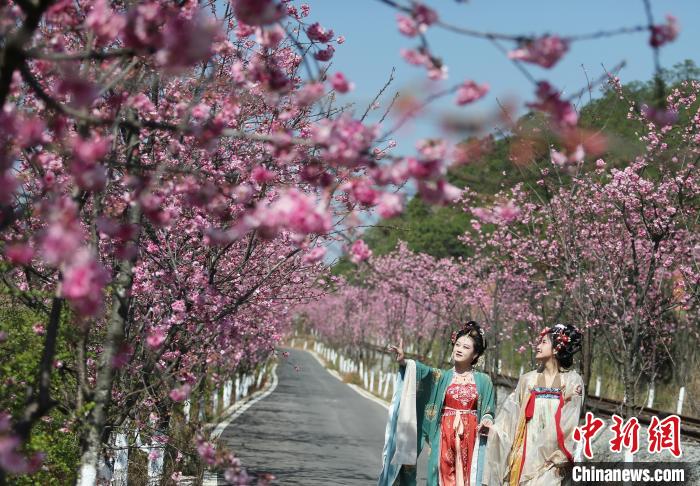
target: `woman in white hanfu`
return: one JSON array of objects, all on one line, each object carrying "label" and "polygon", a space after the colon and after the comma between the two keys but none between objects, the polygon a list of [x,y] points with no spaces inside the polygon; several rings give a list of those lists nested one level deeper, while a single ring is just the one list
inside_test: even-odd
[{"label": "woman in white hanfu", "polygon": [[574,447],[573,434],[578,424],[582,403],[583,382],[581,376],[570,368],[573,363],[573,355],[581,349],[582,333],[572,325],[558,324],[542,331],[536,349],[537,369],[521,376],[514,392],[510,394],[501,407],[491,428],[486,456],[488,465],[486,482],[490,485],[502,485],[555,486],[569,483]]}]

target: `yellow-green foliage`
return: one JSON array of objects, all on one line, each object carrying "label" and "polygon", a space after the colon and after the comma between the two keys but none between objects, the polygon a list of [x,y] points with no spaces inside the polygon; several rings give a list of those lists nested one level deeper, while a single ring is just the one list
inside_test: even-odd
[{"label": "yellow-green foliage", "polygon": [[[28,388],[35,384],[44,343],[44,336],[33,331],[34,324],[38,323],[45,326],[47,321],[46,317],[4,301],[0,307],[0,330],[6,334],[6,340],[0,344],[0,410],[9,412],[15,417],[19,416],[26,405]],[[71,430],[61,431],[67,418],[57,406],[50,412],[49,416],[37,423],[32,430],[31,440],[26,448],[26,452],[40,451],[46,455],[42,468],[34,475],[23,477],[15,477],[11,479],[12,484],[25,485],[59,485],[72,484],[75,480],[79,455],[79,445],[78,434]],[[54,370],[52,384],[52,396],[59,398],[75,396],[69,392],[72,379],[64,370]],[[64,329],[60,332],[56,358],[69,365],[71,364],[64,337],[70,332],[62,321]],[[63,393],[58,393],[59,387]]]}]

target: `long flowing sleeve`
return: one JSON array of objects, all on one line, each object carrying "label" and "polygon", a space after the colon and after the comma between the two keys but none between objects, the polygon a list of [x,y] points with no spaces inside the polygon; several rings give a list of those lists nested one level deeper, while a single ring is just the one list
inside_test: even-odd
[{"label": "long flowing sleeve", "polygon": [[[578,425],[583,401],[583,381],[581,376],[574,371],[566,372],[567,378],[564,391],[564,403],[561,409],[561,414],[557,428],[557,432],[560,447],[547,459],[556,466],[566,466],[572,460],[577,443],[573,440],[574,431]],[[576,388],[581,386],[581,394],[576,393]]]},{"label": "long flowing sleeve", "polygon": [[[493,422],[495,415],[495,396],[493,384],[490,377],[484,373],[477,374],[477,386],[479,395],[478,418],[479,423],[485,419],[489,419]],[[488,484],[488,474],[485,470],[487,450],[487,438],[480,434],[476,434],[475,439],[475,454],[473,454],[470,483],[474,485]]]},{"label": "long flowing sleeve", "polygon": [[486,456],[486,466],[482,482],[491,485],[502,485],[508,465],[508,459],[515,436],[520,415],[523,391],[526,385],[526,375],[522,375],[519,380],[515,390],[508,396],[499,409],[488,436]]},{"label": "long flowing sleeve", "polygon": [[421,425],[425,404],[424,396],[431,391],[433,380],[433,369],[417,361],[411,360],[406,360],[406,365],[399,370],[394,393],[389,410],[389,416],[385,434],[385,443],[383,451],[383,467],[378,482],[378,486],[392,486],[398,477],[401,485],[415,485],[415,467],[407,468],[403,465],[415,466],[417,457],[421,449]]},{"label": "long flowing sleeve", "polygon": [[430,393],[431,390],[434,383],[435,373],[437,369],[429,366],[417,360],[414,360],[416,368],[416,380],[418,391],[421,392]]},{"label": "long flowing sleeve", "polygon": [[[410,390],[404,391],[406,384],[404,379],[407,374],[415,374],[415,364],[407,362],[406,366],[401,368],[396,376],[394,391],[388,414],[388,420],[385,431],[385,441],[382,454],[382,460],[383,466],[378,481],[378,486],[393,486],[402,466],[393,461],[397,450],[397,431],[403,396],[412,391]],[[403,401],[404,409],[408,404],[404,399]],[[406,368],[411,368],[414,370],[407,373]]]},{"label": "long flowing sleeve", "polygon": [[495,407],[495,396],[493,384],[490,377],[484,373],[482,377],[480,390],[478,392],[480,396],[480,413],[479,422],[486,418],[494,420],[496,412]]}]

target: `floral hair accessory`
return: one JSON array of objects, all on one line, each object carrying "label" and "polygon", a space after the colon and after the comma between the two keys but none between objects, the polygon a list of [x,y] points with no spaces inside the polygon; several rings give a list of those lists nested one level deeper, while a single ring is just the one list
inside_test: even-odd
[{"label": "floral hair accessory", "polygon": [[454,345],[456,342],[458,334],[467,330],[469,335],[473,331],[478,331],[481,336],[485,335],[484,334],[484,330],[473,323],[473,321],[469,321],[469,322],[462,324],[459,330],[452,332],[451,337],[451,343]]},{"label": "floral hair accessory", "polygon": [[560,335],[557,339],[557,343],[555,347],[556,350],[559,351],[566,346],[569,342],[570,341],[568,336],[564,335]]},{"label": "floral hair accessory", "polygon": [[[567,325],[559,323],[551,328],[547,327],[540,333],[540,337],[544,336],[545,334],[550,333],[552,337],[553,347],[555,351],[559,352],[566,348],[571,342],[571,338],[567,332]],[[581,334],[580,330],[574,326],[571,326],[576,333]],[[577,342],[580,342],[580,335],[579,338]]]}]

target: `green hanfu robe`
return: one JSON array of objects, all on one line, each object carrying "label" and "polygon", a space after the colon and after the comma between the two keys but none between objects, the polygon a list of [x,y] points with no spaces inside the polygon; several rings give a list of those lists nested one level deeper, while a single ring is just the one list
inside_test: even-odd
[{"label": "green hanfu robe", "polygon": [[[426,442],[431,448],[428,464],[427,486],[438,486],[442,409],[447,388],[452,383],[453,371],[429,367],[417,361],[407,360],[407,366],[400,370],[389,412],[389,421],[386,429],[383,456],[383,468],[378,482],[378,486],[415,486],[417,481],[416,476],[416,460]],[[493,420],[495,413],[494,390],[490,377],[484,373],[474,371],[474,378],[478,394],[477,411],[477,424],[486,417]],[[476,457],[476,473],[472,475],[470,486],[481,486],[486,450],[486,437],[479,435],[477,439],[478,445],[473,452]],[[406,430],[415,431],[415,443],[402,437]],[[408,402],[415,395],[415,410]],[[409,454],[403,453],[399,450],[408,448]],[[409,422],[416,421],[406,428],[407,416]],[[397,464],[395,455],[400,458]]]}]

